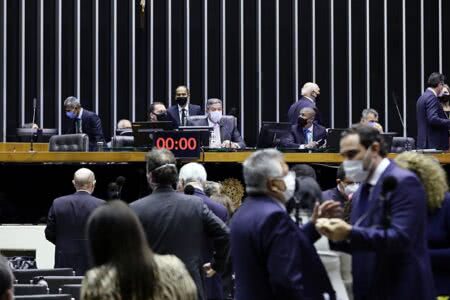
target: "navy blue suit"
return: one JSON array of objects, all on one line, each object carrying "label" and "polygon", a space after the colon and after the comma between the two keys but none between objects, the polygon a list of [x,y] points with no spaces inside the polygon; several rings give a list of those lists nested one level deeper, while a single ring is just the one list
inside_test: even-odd
[{"label": "navy blue suit", "polygon": [[[355,299],[434,299],[433,283],[429,258],[426,241],[426,221],[427,217],[426,196],[422,185],[416,176],[411,172],[398,167],[394,162],[390,163],[370,192],[369,184],[364,183],[352,197],[352,208],[350,220],[353,228],[347,241],[332,245],[333,248],[349,252],[352,256],[353,287]],[[390,219],[390,224],[386,230],[382,227],[383,213],[383,203],[379,200],[384,179],[388,176],[396,177],[398,183],[397,188],[388,196],[387,207]]]},{"label": "navy blue suit", "polygon": [[335,187],[333,188],[332,188],[322,192],[323,199],[326,200],[332,200],[340,202],[343,206],[347,200],[338,189],[339,188]]},{"label": "navy blue suit", "polygon": [[316,111],[315,122],[319,124],[323,124],[323,120],[321,120],[321,117],[318,109],[315,103],[305,97],[301,97],[296,103],[292,104],[288,111],[288,118],[289,122],[293,125],[297,124],[297,120],[299,116],[300,112],[303,108],[308,107],[312,108]]},{"label": "navy blue suit", "polygon": [[263,300],[316,299],[325,299],[321,296],[325,293],[330,294],[331,299],[335,299],[334,292],[324,267],[309,237],[292,220],[284,209],[272,199],[264,195],[248,197],[233,217],[231,223],[231,255],[236,278],[236,300]]},{"label": "navy blue suit", "polygon": [[[293,125],[291,128],[291,132],[283,138],[281,140],[281,146],[285,148],[294,148],[299,149],[300,145],[307,144],[306,140],[304,135],[303,128],[298,125]],[[313,124],[313,141],[317,141],[326,139],[327,134],[326,132],[326,128],[317,124]]]},{"label": "navy blue suit", "polygon": [[[225,223],[227,223],[228,217],[228,213],[226,208],[222,205],[216,202],[211,199],[202,191],[198,189],[194,189],[194,196],[199,197],[208,208],[218,217]],[[212,277],[203,279],[205,280],[206,298],[209,299],[224,299],[222,284],[222,282],[220,274],[217,274]],[[207,263],[212,261],[213,257],[213,252],[214,250],[212,241],[205,240],[205,246],[203,249],[203,263]]]},{"label": "navy blue suit", "polygon": [[436,290],[436,295],[450,295],[450,193],[446,193],[444,201],[441,208],[428,214],[428,226],[427,228],[428,244]]},{"label": "navy blue suit", "polygon": [[93,197],[88,192],[80,191],[73,194],[65,196],[55,199],[49,211],[45,233],[46,238],[55,245],[55,268],[70,267],[76,271],[76,274],[82,276],[89,267],[88,260],[88,254],[86,246],[87,240],[85,234],[85,227],[89,216],[97,207],[105,203],[103,200]]},{"label": "navy blue suit", "polygon": [[444,112],[442,107],[438,99],[433,92],[427,89],[423,95],[418,99],[416,107],[417,113],[418,134],[417,139],[417,149],[436,149],[445,150],[449,149],[449,137],[450,121]]},{"label": "navy blue suit", "polygon": [[[83,112],[81,117],[81,121],[82,133],[88,134],[89,140],[89,148],[91,151],[97,148],[97,142],[105,142],[102,127],[101,121],[98,115],[90,111],[83,108]],[[72,121],[72,124],[67,133],[72,134],[76,133],[76,127],[77,121],[76,119]]]},{"label": "navy blue suit", "polygon": [[[232,116],[223,116],[219,122],[220,130],[220,137],[222,142],[226,140],[233,142],[238,144],[241,149],[246,147],[245,143],[241,136],[239,131],[235,125],[236,118]],[[193,120],[189,120],[187,126],[209,126],[208,119],[205,115],[205,118],[197,119]]]},{"label": "navy blue suit", "polygon": [[[167,111],[169,119],[173,122],[175,127],[179,127],[181,123],[179,112],[179,108],[177,104],[176,105],[172,105]],[[191,116],[202,115],[204,114],[202,109],[199,105],[191,104],[191,103],[188,105],[189,111],[188,115]]]}]

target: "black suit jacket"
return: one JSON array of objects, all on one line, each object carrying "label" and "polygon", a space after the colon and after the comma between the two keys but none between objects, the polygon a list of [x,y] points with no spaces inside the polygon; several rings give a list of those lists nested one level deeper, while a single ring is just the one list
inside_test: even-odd
[{"label": "black suit jacket", "polygon": [[[231,116],[223,116],[221,120],[219,121],[221,142],[228,140],[238,144],[242,148],[246,147],[245,143],[241,136],[239,131],[235,125],[235,117]],[[206,115],[205,118],[201,118],[192,120],[188,119],[187,126],[210,126]]]},{"label": "black suit jacket", "polygon": [[[173,122],[175,127],[179,127],[181,122],[179,114],[178,105],[176,104],[177,105],[172,105],[167,111],[169,119]],[[189,116],[203,115],[204,114],[201,107],[199,105],[191,104],[190,102],[189,107]]]},{"label": "black suit jacket", "polygon": [[[101,121],[98,115],[90,111],[83,108],[83,112],[81,117],[82,127],[82,132],[88,135],[89,139],[89,150],[91,151],[97,148],[97,142],[105,142],[102,127]],[[72,134],[76,133],[76,118],[72,123],[67,132],[68,134]]]},{"label": "black suit jacket", "polygon": [[70,195],[65,196],[55,199],[49,211],[45,233],[46,238],[55,245],[55,268],[66,267],[70,267],[74,269],[77,275],[83,275],[89,267],[88,260],[88,254],[86,244],[85,227],[89,216],[95,208],[105,203],[103,200],[94,197],[85,191],[81,191]]},{"label": "black suit jacket", "polygon": [[204,299],[202,277],[202,252],[203,240],[205,236],[213,241],[214,253],[213,269],[219,272],[223,270],[229,255],[229,229],[215,214],[208,209],[198,197],[175,192],[171,187],[159,187],[150,195],[134,202],[129,205],[138,216],[144,228],[150,246],[157,254],[173,254],[182,260],[196,284],[200,299]]},{"label": "black suit jacket", "polygon": [[[299,126],[294,124],[291,128],[291,132],[285,137],[281,140],[281,143],[282,147],[289,148],[298,148],[301,146],[299,145],[307,144],[305,138],[304,139],[303,129]],[[317,124],[313,124],[313,141],[317,141],[325,139],[327,135],[326,132],[326,128]]]}]

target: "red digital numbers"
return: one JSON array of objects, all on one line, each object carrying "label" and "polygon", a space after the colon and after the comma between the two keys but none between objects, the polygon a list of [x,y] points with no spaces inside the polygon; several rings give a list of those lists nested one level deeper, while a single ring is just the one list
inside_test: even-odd
[{"label": "red digital numbers", "polygon": [[157,149],[166,149],[171,151],[174,150],[179,150],[184,151],[188,150],[193,151],[197,149],[197,140],[193,137],[187,138],[183,137],[178,140],[173,139],[175,138],[169,137],[158,137],[155,144]]}]

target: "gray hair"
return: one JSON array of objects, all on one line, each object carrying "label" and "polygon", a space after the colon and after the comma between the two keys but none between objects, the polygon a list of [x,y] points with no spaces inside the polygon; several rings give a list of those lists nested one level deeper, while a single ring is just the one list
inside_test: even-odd
[{"label": "gray hair", "polygon": [[146,165],[147,175],[151,174],[153,184],[160,185],[171,185],[176,184],[178,177],[178,171],[176,167],[176,160],[172,152],[166,149],[157,149],[153,148],[151,151],[146,154]]},{"label": "gray hair", "polygon": [[64,102],[64,107],[76,108],[81,107],[81,103],[80,102],[76,97],[73,96],[69,96],[71,97],[66,98]]},{"label": "gray hair", "polygon": [[367,118],[369,114],[373,114],[378,120],[379,115],[377,111],[376,110],[371,108],[367,108],[362,111],[362,118],[365,119]]},{"label": "gray hair", "polygon": [[73,182],[74,185],[77,190],[86,188],[91,184],[95,184],[95,182],[96,182],[94,173],[89,169],[85,168],[81,168],[74,173]]},{"label": "gray hair", "polygon": [[185,165],[180,169],[179,174],[179,179],[181,179],[185,182],[183,183],[186,184],[194,182],[202,184],[206,182],[207,178],[207,174],[205,169],[202,164],[197,163],[193,162]]},{"label": "gray hair", "polygon": [[222,107],[222,101],[220,99],[216,98],[210,98],[212,99],[208,99],[206,105],[207,110],[210,106],[211,106],[215,104],[220,104]]},{"label": "gray hair", "polygon": [[244,180],[246,185],[246,189],[247,193],[267,192],[266,184],[268,178],[273,178],[282,176],[283,171],[280,162],[284,161],[283,160],[283,154],[275,149],[263,149],[255,152],[248,158],[244,161],[243,166],[243,170]]}]

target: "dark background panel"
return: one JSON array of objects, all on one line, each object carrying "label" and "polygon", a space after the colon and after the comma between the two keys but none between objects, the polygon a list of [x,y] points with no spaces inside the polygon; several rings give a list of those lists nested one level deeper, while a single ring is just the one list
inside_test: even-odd
[{"label": "dark background panel", "polygon": [[24,122],[28,123],[32,122],[33,98],[38,98],[37,90],[38,78],[37,74],[38,68],[38,32],[38,1],[32,0],[26,0],[25,3],[26,7],[25,12],[25,80],[25,117]]},{"label": "dark background panel", "polygon": [[168,99],[173,97],[174,92],[170,95],[167,94],[167,75],[168,77],[167,68],[167,1],[154,1],[154,15],[155,19],[154,26],[154,65],[154,100],[164,102],[168,104]]},{"label": "dark background panel", "polygon": [[[428,76],[433,72],[439,71],[439,50],[438,29],[439,31],[438,22],[439,18],[438,17],[438,0],[428,0],[424,2],[424,35],[425,57],[425,83]],[[445,1],[441,1],[444,3]]]},{"label": "dark background panel", "polygon": [[93,68],[94,42],[93,38],[94,34],[93,12],[92,5],[93,5],[92,0],[80,0],[80,75],[80,98],[84,106],[89,110],[94,110],[94,75]]},{"label": "dark background panel", "polygon": [[443,21],[442,27],[443,33],[443,40],[442,38],[443,46],[443,73],[446,74],[447,78],[450,76],[450,54],[449,56],[450,50],[450,19],[448,16],[448,12],[450,12],[450,1],[442,1],[442,11],[446,13],[443,14],[442,22]]},{"label": "dark background panel", "polygon": [[131,119],[131,84],[129,79],[130,77],[130,58],[131,42],[130,35],[131,37],[130,26],[130,1],[126,0],[117,0],[117,9],[118,13],[117,24],[117,121],[124,119]]},{"label": "dark background panel", "polygon": [[217,0],[218,1],[209,1],[208,4],[208,75],[208,98],[221,98],[222,94],[221,93],[222,80],[221,79],[221,2]]},{"label": "dark background panel", "polygon": [[240,32],[239,11],[240,5],[239,0],[228,0],[226,3],[226,77],[227,84],[226,85],[227,98],[226,109],[227,114],[233,114],[240,119],[240,64],[240,49],[239,36]]},{"label": "dark background panel", "polygon": [[[135,68],[136,72],[135,77],[135,86],[136,108],[136,120],[146,120],[148,116],[147,116],[149,100],[149,92],[150,86],[148,83],[148,78],[150,71],[148,68],[148,62],[150,58],[150,53],[148,45],[150,30],[149,16],[150,14],[149,5],[146,5],[145,12],[141,15],[141,7],[136,0],[135,5],[136,16],[135,21],[135,32],[136,36],[135,41]],[[141,27],[141,17],[143,22]]]},{"label": "dark background panel", "polygon": [[293,1],[279,1],[280,9],[280,50],[279,48],[280,56],[280,122],[287,122],[287,112],[291,104],[295,101],[294,86],[294,74],[295,70],[294,61],[294,35],[293,26],[294,22],[293,7]]},{"label": "dark background panel", "polygon": [[[299,43],[299,90],[307,82],[311,82],[313,78],[312,77],[312,0],[299,1],[298,0],[299,16],[299,35],[298,39]],[[319,103],[319,109],[321,106]]]},{"label": "dark background panel", "polygon": [[191,21],[190,24],[190,63],[191,71],[190,80],[191,101],[196,104],[203,105],[205,101],[203,93],[204,89],[204,71],[203,73],[204,65],[204,42],[203,38],[204,28],[204,21],[203,17],[204,9],[203,4],[205,0],[190,0],[191,7],[190,16]]},{"label": "dark background panel", "polygon": [[185,49],[186,45],[186,33],[185,2],[187,1],[181,0],[172,0],[172,67],[172,86],[173,94],[177,86],[183,85],[187,85],[185,73],[186,71],[185,65],[186,59],[186,53]]},{"label": "dark background panel", "polygon": [[43,79],[44,87],[44,124],[38,124],[47,128],[54,128],[57,123],[56,114],[56,103],[62,100],[60,99],[56,99],[56,91],[55,87],[56,79],[56,38],[55,40],[56,32],[56,10],[55,1],[49,0],[44,0],[44,53],[44,81]]}]

